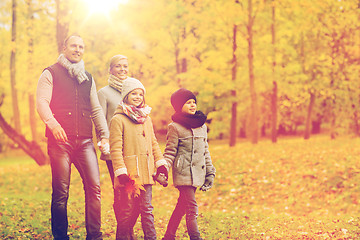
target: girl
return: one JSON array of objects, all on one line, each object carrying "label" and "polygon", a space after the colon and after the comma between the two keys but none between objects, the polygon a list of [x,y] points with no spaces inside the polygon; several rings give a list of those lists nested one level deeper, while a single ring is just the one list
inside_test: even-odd
[{"label": "girl", "polygon": [[[166,163],[162,156],[159,146],[154,133],[152,122],[149,116],[151,108],[145,104],[144,95],[146,90],[139,80],[132,78],[128,78],[123,82],[122,91],[123,100],[117,108],[110,124],[110,147],[111,157],[113,164],[115,179],[115,189],[119,189],[120,193],[116,203],[119,207],[119,211],[117,215],[117,226],[116,239],[120,240],[125,239],[133,239],[132,232],[139,214],[141,214],[141,221],[144,234],[144,238],[149,240],[156,239],[156,233],[154,225],[153,207],[151,203],[152,197],[152,186],[154,183],[152,176],[158,166],[157,172],[167,175]],[[129,195],[125,187],[134,182],[137,182],[143,186],[138,197]]]},{"label": "girl", "polygon": [[174,186],[179,190],[179,197],[176,205],[168,224],[166,233],[163,239],[168,240],[175,239],[177,229],[183,216],[186,215],[186,224],[190,240],[201,239],[197,224],[198,208],[195,198],[195,193],[198,186],[201,190],[205,191],[211,188],[215,177],[215,170],[210,157],[207,140],[207,129],[205,122],[207,117],[202,112],[197,111],[195,95],[187,89],[181,88],[172,94],[171,99],[171,103],[176,113],[172,117],[173,122],[169,124],[166,147],[164,153],[164,157],[167,162],[168,166],[172,168]]}]

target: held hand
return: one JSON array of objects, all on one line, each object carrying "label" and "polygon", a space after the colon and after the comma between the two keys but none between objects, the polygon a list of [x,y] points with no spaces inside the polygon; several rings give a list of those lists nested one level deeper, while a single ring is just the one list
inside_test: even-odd
[{"label": "held hand", "polygon": [[106,155],[110,154],[110,150],[109,139],[105,139],[103,138],[98,144],[99,148],[102,153]]},{"label": "held hand", "polygon": [[159,174],[161,174],[161,173],[165,175],[166,181],[168,178],[168,173],[167,168],[163,165],[161,165],[161,166],[157,168],[157,172],[156,173],[155,178],[158,178]]},{"label": "held hand", "polygon": [[161,166],[157,169],[157,172],[153,174],[153,178],[155,182],[156,181],[160,183],[163,187],[167,187],[168,185],[168,173],[167,168],[163,165]]},{"label": "held hand", "polygon": [[117,177],[118,181],[121,185],[125,185],[127,183],[131,180],[127,174],[122,174],[118,176]]},{"label": "held hand", "polygon": [[64,143],[68,141],[68,139],[66,133],[63,128],[59,125],[53,129],[52,132],[53,135],[56,141],[63,142],[64,142]]},{"label": "held hand", "polygon": [[212,187],[214,180],[214,175],[210,175],[206,177],[205,180],[204,184],[200,187],[201,192],[202,191],[206,191],[208,190]]}]

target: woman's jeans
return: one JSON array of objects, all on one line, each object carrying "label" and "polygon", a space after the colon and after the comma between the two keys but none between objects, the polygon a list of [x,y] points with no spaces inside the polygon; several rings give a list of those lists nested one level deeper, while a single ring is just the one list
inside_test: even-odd
[{"label": "woman's jeans", "polygon": [[115,196],[115,200],[114,205],[115,215],[117,219],[117,223],[116,240],[124,240],[133,239],[133,228],[136,223],[138,216],[141,215],[141,222],[145,240],[156,240],[156,231],[154,226],[154,222],[153,207],[151,203],[152,199],[152,185],[144,185],[145,191],[141,191],[140,196],[135,198],[133,197],[129,198],[124,188],[122,188],[118,191],[114,191]]},{"label": "woman's jeans", "polygon": [[69,191],[71,172],[71,164],[73,163],[79,172],[82,179],[85,195],[85,220],[87,236],[87,240],[102,239],[102,233],[100,232],[101,222],[101,198],[100,189],[99,168],[96,154],[92,139],[78,139],[74,138],[65,143],[60,143],[50,140],[48,142],[48,153],[50,158],[52,174],[52,192],[51,215],[51,226],[54,239],[69,239],[67,234],[68,228],[67,205],[69,195]]},{"label": "woman's jeans", "polygon": [[197,223],[198,209],[197,203],[195,197],[196,188],[191,186],[178,186],[179,193],[179,197],[175,208],[169,221],[164,239],[175,239],[176,233],[177,230],[183,216],[186,214],[186,224],[188,232],[190,239],[201,239],[200,234]]}]

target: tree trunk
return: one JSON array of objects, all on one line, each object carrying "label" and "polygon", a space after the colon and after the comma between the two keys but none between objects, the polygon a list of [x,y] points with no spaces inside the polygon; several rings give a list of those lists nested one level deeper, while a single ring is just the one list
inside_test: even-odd
[{"label": "tree trunk", "polygon": [[[187,72],[187,59],[185,58],[180,59],[179,57],[181,49],[178,47],[180,44],[180,42],[185,40],[186,38],[186,30],[187,29],[183,28],[181,37],[178,38],[176,43],[175,44],[175,57],[176,71],[177,75],[181,73]],[[180,87],[182,87],[181,79],[178,76],[177,80],[179,88]]]},{"label": "tree trunk", "polygon": [[38,138],[37,131],[37,126],[35,104],[35,98],[34,94],[30,93],[29,94],[29,117],[31,132],[32,136],[32,140],[36,142],[37,142]]},{"label": "tree trunk", "polygon": [[254,20],[252,14],[252,0],[248,0],[248,24],[247,28],[248,32],[248,50],[249,72],[250,92],[251,102],[250,127],[251,142],[254,144],[258,144],[258,108],[256,91],[255,86],[255,80],[253,67],[253,31],[252,29]]},{"label": "tree trunk", "polygon": [[[236,90],[234,89],[235,90],[231,90],[232,103],[231,114],[230,133],[230,139],[229,146],[231,147],[236,145],[236,137],[237,133],[236,129],[237,121],[237,107],[236,94]],[[232,81],[234,82],[236,81],[237,67],[237,60],[236,53],[237,45],[236,41],[237,31],[237,25],[233,25],[233,54],[232,65],[233,63],[232,70]]]},{"label": "tree trunk", "polygon": [[312,113],[313,107],[315,103],[315,95],[314,93],[310,93],[310,101],[309,103],[307,116],[306,121],[305,128],[304,139],[309,139],[310,137],[311,129]]},{"label": "tree trunk", "polygon": [[11,84],[12,100],[13,114],[13,118],[15,125],[15,127],[19,133],[21,131],[20,114],[19,110],[17,93],[16,78],[16,20],[16,0],[12,0],[12,40],[11,44],[12,48],[11,47],[10,66],[10,74]]},{"label": "tree trunk", "polygon": [[273,0],[272,3],[272,22],[271,26],[272,36],[273,58],[272,71],[273,82],[273,86],[271,100],[271,110],[272,114],[271,121],[271,139],[273,143],[277,143],[277,89],[276,68],[276,43],[275,18],[275,0]]},{"label": "tree trunk", "polygon": [[47,155],[45,155],[38,144],[34,141],[30,142],[28,141],[20,134],[6,122],[1,113],[0,114],[0,127],[6,135],[10,137],[14,142],[18,144],[21,149],[22,149],[31,157],[36,161],[39,166],[44,165],[49,163],[49,159],[48,159]]},{"label": "tree trunk", "polygon": [[[334,93],[335,91],[336,87],[335,85],[335,81],[338,77],[335,68],[336,62],[335,64],[335,59],[337,56],[338,43],[337,42],[333,37],[333,41],[334,45],[331,49],[331,57],[332,61],[331,62],[330,81],[330,88],[331,88]],[[337,116],[335,110],[336,112],[336,97],[335,92],[334,96],[331,100],[330,113],[330,138],[334,140],[337,136],[336,125],[336,118]]]},{"label": "tree trunk", "polygon": [[[28,10],[27,33],[28,37],[28,75],[30,78],[29,82],[32,81],[31,77],[33,77],[32,73],[34,72],[33,63],[33,28],[34,14],[32,6],[32,0],[26,0],[26,2]],[[36,142],[38,140],[37,135],[37,124],[36,119],[35,98],[33,93],[31,89],[28,96],[29,100],[29,119],[32,137],[32,140]]]},{"label": "tree trunk", "polygon": [[69,18],[69,13],[68,9],[69,1],[67,0],[56,0],[56,37],[58,49],[58,51],[59,55],[62,51],[63,47],[63,42],[67,36],[68,35],[69,27],[69,20],[63,20]]}]

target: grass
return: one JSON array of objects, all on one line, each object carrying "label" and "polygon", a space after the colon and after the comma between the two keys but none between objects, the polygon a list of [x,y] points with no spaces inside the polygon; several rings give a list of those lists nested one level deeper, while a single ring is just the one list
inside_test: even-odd
[{"label": "grass", "polygon": [[[226,144],[210,142],[210,150],[217,173],[214,188],[205,193],[197,192],[199,211],[198,225],[204,239],[360,239],[360,208],[359,204],[360,190],[360,139],[347,137],[331,140],[326,136],[316,136],[306,141],[302,139],[279,139],[277,145],[265,140],[255,145],[245,142],[239,143],[236,147],[230,148]],[[38,167],[35,162],[26,156],[2,156],[0,162],[0,239],[52,239],[50,225],[51,179],[51,166]],[[84,214],[84,196],[81,179],[77,171],[73,167],[68,208],[69,222],[69,231],[72,239],[85,239]],[[153,198],[155,225],[159,238],[165,233],[167,223],[177,200],[178,192],[170,185],[167,189],[157,185],[153,189]],[[102,229],[105,239],[115,239],[116,223],[112,208],[113,196],[111,184],[105,163],[100,161],[102,196]],[[177,233],[179,239],[188,239],[184,218]],[[135,231],[139,239],[144,239],[139,219]]]}]

